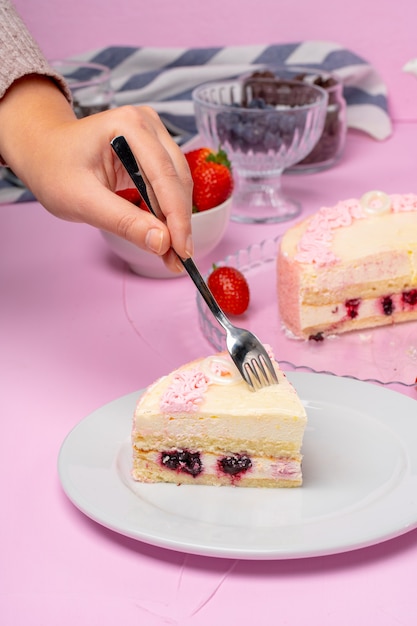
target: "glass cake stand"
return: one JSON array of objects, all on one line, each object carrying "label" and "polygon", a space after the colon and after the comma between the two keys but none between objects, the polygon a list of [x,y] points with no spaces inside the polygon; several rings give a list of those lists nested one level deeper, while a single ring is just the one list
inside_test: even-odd
[{"label": "glass cake stand", "polygon": [[[271,345],[276,358],[284,370],[297,370],[331,374],[384,385],[396,384],[410,387],[416,384],[417,368],[417,339],[416,324],[405,323],[330,336],[321,342],[295,339],[283,326],[278,312],[276,262],[279,236],[240,250],[220,261],[215,265],[231,265],[241,270],[248,280],[251,296],[250,306],[247,312],[232,321],[256,334],[261,341]],[[207,341],[217,350],[225,350],[225,333],[212,316],[200,296],[196,296],[200,327]]]}]

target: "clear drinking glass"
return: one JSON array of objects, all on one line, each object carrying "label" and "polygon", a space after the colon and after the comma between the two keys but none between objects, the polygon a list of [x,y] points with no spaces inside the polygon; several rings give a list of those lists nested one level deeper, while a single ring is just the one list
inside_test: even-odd
[{"label": "clear drinking glass", "polygon": [[232,221],[252,223],[267,223],[280,222],[292,219],[300,213],[301,207],[298,202],[285,196],[281,189],[281,179],[283,171],[303,158],[310,152],[320,137],[324,126],[328,96],[324,89],[297,81],[282,81],[274,86],[274,105],[256,97],[246,80],[215,81],[201,85],[192,92],[197,126],[200,136],[207,145],[215,149],[222,148],[226,151],[232,164],[236,187],[233,197]]},{"label": "clear drinking glass", "polygon": [[63,60],[50,62],[51,67],[65,79],[71,91],[73,98],[73,106],[77,117],[82,118],[108,109],[112,107],[114,94],[112,89],[110,80],[111,76],[110,69],[106,66],[96,63]]}]

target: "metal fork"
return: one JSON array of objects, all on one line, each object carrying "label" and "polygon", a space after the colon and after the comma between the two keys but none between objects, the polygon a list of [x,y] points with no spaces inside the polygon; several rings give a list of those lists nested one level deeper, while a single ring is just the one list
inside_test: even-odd
[{"label": "metal fork", "polygon": [[[191,257],[183,260],[177,253],[178,258],[193,281],[213,315],[226,332],[226,343],[228,351],[242,377],[251,388],[255,390],[265,386],[278,383],[276,372],[269,356],[263,345],[255,335],[247,330],[236,327],[231,323],[218,304]],[[145,183],[134,155],[124,136],[118,136],[111,141],[111,146],[125,168],[151,213],[158,217],[150,202]]]}]

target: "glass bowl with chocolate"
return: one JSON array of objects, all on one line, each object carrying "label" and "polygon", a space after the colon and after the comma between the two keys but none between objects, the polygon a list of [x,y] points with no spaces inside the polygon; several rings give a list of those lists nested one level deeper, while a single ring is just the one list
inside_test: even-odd
[{"label": "glass bowl with chocolate", "polygon": [[298,81],[318,86],[326,90],[328,94],[328,102],[325,122],[322,135],[310,153],[297,163],[287,169],[285,173],[311,173],[332,167],[340,158],[344,150],[347,129],[346,116],[346,102],[343,95],[343,84],[340,78],[329,72],[309,66],[286,66],[263,69],[245,76],[245,81],[257,98],[264,98],[267,103],[274,104],[274,89],[281,81],[290,80]]},{"label": "glass bowl with chocolate", "polygon": [[327,90],[300,81],[282,80],[272,86],[274,101],[259,97],[251,83],[242,77],[238,79],[208,82],[193,90],[193,99],[197,127],[204,144],[216,149],[223,148],[227,153],[231,162],[235,181],[231,219],[238,222],[255,223],[267,223],[280,222],[292,219],[300,213],[301,207],[297,201],[286,196],[281,189],[282,172],[300,161],[309,154],[320,137],[324,127],[328,98]]}]

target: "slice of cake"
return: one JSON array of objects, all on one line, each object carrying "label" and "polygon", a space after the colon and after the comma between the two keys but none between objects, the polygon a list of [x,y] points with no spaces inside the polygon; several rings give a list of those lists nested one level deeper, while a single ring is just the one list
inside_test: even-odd
[{"label": "slice of cake", "polygon": [[246,487],[296,487],[302,484],[301,461],[301,447],[307,418],[304,408],[294,389],[274,360],[279,383],[253,392],[244,381],[227,353],[220,354],[191,362],[159,380],[148,388],[140,398],[135,411],[132,435],[133,457],[133,478],[138,481],[206,485],[230,485]]},{"label": "slice of cake", "polygon": [[352,199],[340,202],[332,207],[323,207],[315,214],[286,231],[281,241],[277,260],[278,302],[281,319],[285,327],[296,337],[319,340],[330,334],[408,321],[417,319],[417,194],[387,194],[376,191],[365,194],[360,200]]}]

